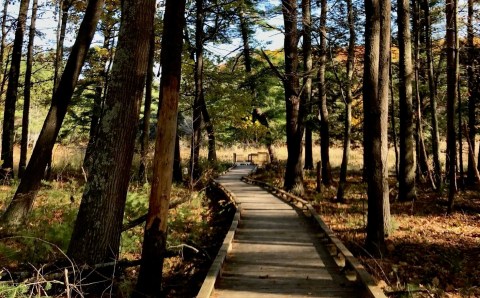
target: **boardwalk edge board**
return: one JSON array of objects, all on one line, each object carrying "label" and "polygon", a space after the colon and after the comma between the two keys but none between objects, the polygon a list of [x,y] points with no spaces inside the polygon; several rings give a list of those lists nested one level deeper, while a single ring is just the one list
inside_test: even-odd
[{"label": "boardwalk edge board", "polygon": [[217,278],[221,276],[222,272],[222,268],[227,256],[230,251],[232,247],[232,243],[240,220],[241,209],[240,205],[236,203],[235,196],[223,186],[219,183],[215,181],[212,181],[211,184],[220,190],[234,203],[236,207],[236,211],[232,221],[232,223],[227,233],[216,257],[213,262],[197,295],[196,298],[206,298],[210,297],[214,289]]},{"label": "boardwalk edge board", "polygon": [[365,268],[353,255],[322,219],[320,216],[309,202],[299,197],[277,188],[265,182],[252,179],[248,177],[242,177],[243,181],[248,183],[257,185],[265,189],[276,196],[304,210],[304,213],[310,214],[315,220],[322,230],[327,239],[331,245],[331,255],[344,261],[344,265],[337,264],[345,271],[354,271],[355,277],[365,288],[367,297],[376,298],[385,298],[387,297],[383,291],[376,283],[372,276],[367,272]]}]

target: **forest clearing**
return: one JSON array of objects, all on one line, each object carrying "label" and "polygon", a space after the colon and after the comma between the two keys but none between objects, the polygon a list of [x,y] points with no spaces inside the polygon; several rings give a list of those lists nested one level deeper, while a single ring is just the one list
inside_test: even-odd
[{"label": "forest clearing", "polygon": [[[351,297],[362,282],[371,297],[480,297],[480,157],[478,127],[480,29],[479,6],[475,1],[391,0],[281,0],[273,1],[253,0],[5,0],[1,2],[0,77],[1,150],[0,173],[0,297],[194,297],[215,257],[222,254],[228,274],[219,279],[220,297],[243,297],[245,290],[253,297],[326,296]],[[262,263],[269,258],[276,261],[280,280],[289,285],[284,296],[276,279],[262,271]],[[286,239],[261,239],[262,232],[287,235]],[[254,168],[249,161],[258,162],[258,169],[244,182],[240,176]],[[358,284],[352,286],[347,268],[353,269]],[[309,278],[311,268],[322,268],[314,274],[319,282]],[[232,265],[237,258],[251,267]],[[347,265],[334,264],[341,254]],[[252,283],[237,287],[245,277]],[[297,243],[296,231],[304,237]],[[324,232],[316,232],[310,221]],[[248,168],[231,168],[239,163]]]}]

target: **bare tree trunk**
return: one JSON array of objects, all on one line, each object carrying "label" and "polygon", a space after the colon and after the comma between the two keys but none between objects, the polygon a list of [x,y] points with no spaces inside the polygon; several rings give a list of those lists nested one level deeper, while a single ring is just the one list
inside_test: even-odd
[{"label": "bare tree trunk", "polygon": [[414,42],[415,79],[415,95],[416,117],[416,143],[417,165],[417,179],[425,179],[425,175],[429,180],[433,189],[436,189],[436,184],[432,174],[432,172],[428,163],[428,158],[424,140],[422,115],[423,107],[423,99],[420,94],[420,59],[419,55],[420,47],[420,27],[419,2],[414,0],[414,12],[413,31],[415,35]]},{"label": "bare tree trunk", "polygon": [[346,94],[346,110],[343,148],[343,152],[339,184],[337,194],[337,201],[342,202],[345,200],[344,195],[350,151],[351,120],[352,118],[352,84],[354,67],[355,51],[355,41],[356,37],[355,26],[354,12],[352,0],[346,0],[348,14],[349,38],[348,55],[346,69],[347,73]]},{"label": "bare tree trunk", "polygon": [[204,121],[208,139],[208,157],[207,157],[209,162],[214,164],[217,160],[216,149],[216,144],[214,128],[209,114],[207,109],[205,100],[203,96],[202,96],[201,100],[202,100],[201,106],[202,118]]},{"label": "bare tree trunk", "polygon": [[292,192],[298,195],[304,195],[302,156],[302,141],[304,129],[303,121],[304,111],[304,106],[301,102],[299,91],[298,64],[298,50],[297,46],[298,42],[297,21],[297,5],[296,0],[282,0],[282,11],[284,20],[285,32],[284,48],[285,54],[285,74],[284,83],[286,108],[287,136],[287,148],[288,154],[287,165],[285,175],[284,188],[288,191]]},{"label": "bare tree trunk", "polygon": [[393,85],[393,74],[392,61],[390,64],[390,86],[391,106],[391,110],[390,108],[391,116],[390,114],[391,120],[391,128],[393,144],[395,155],[395,171],[397,179],[398,179],[399,173],[399,154],[397,142],[396,123],[395,116],[396,118],[395,107],[395,97]]},{"label": "bare tree trunk", "polygon": [[469,137],[471,148],[473,148],[473,154],[469,154],[467,175],[468,183],[472,184],[476,182],[476,170],[474,165],[475,163],[475,152],[476,144],[475,140],[476,134],[476,103],[478,99],[478,88],[475,83],[476,81],[475,70],[475,58],[474,31],[473,25],[474,11],[474,4],[473,0],[468,0],[468,20],[467,31],[468,63],[467,67],[469,96],[468,101],[468,108],[469,112],[468,117]]},{"label": "bare tree trunk", "polygon": [[8,0],[4,0],[4,5],[2,19],[2,25],[1,29],[2,35],[0,43],[0,73],[2,76],[2,78],[0,86],[0,100],[3,96],[4,90],[5,75],[4,58],[5,51],[6,45],[6,37],[7,33],[6,28],[6,23],[8,12],[8,6],[10,1]]},{"label": "bare tree trunk", "polygon": [[390,48],[390,0],[365,0],[366,17],[365,40],[365,61],[363,95],[364,100],[365,142],[366,146],[365,150],[367,165],[368,192],[368,216],[366,246],[375,255],[381,254],[385,249],[385,237],[388,233],[390,228],[390,221],[388,175],[387,155],[388,151],[388,92]]},{"label": "bare tree trunk", "polygon": [[33,53],[36,25],[36,21],[38,5],[38,0],[33,0],[32,10],[31,23],[29,31],[29,37],[27,55],[26,68],[24,90],[24,101],[22,123],[22,131],[21,148],[19,166],[19,177],[21,178],[26,168],[28,145],[29,114],[30,108],[30,90],[32,86],[31,82],[33,59]]},{"label": "bare tree trunk", "polygon": [[103,91],[101,86],[97,86],[95,90],[94,104],[93,105],[91,115],[91,122],[89,134],[89,141],[86,150],[83,163],[83,169],[88,176],[90,166],[92,162],[92,155],[95,148],[95,143],[97,136],[99,124],[101,118],[102,108],[102,93]]},{"label": "bare tree trunk", "polygon": [[452,211],[454,203],[454,199],[456,191],[456,141],[455,118],[455,112],[457,97],[457,87],[458,81],[456,63],[455,25],[457,4],[455,0],[446,0],[446,41],[447,63],[447,160],[449,183],[448,206],[448,213]]},{"label": "bare tree trunk", "polygon": [[398,10],[398,30],[400,58],[399,61],[399,85],[400,129],[400,160],[399,175],[398,179],[399,183],[399,201],[411,201],[416,198],[415,179],[415,169],[414,148],[413,135],[414,127],[413,116],[412,87],[413,71],[411,50],[412,46],[410,32],[410,4],[409,0],[397,0]]},{"label": "bare tree trunk", "polygon": [[240,21],[240,29],[242,37],[243,45],[243,53],[245,64],[245,69],[248,75],[249,74],[250,74],[252,69],[251,68],[251,57],[250,53],[249,36],[249,30],[247,20],[245,16],[245,2],[242,0],[239,5],[240,5],[239,19]]},{"label": "bare tree trunk", "polygon": [[146,86],[144,108],[144,115],[142,125],[142,130],[140,140],[140,163],[138,177],[139,181],[142,181],[146,179],[147,158],[149,146],[150,130],[150,121],[151,113],[153,78],[154,75],[153,70],[154,65],[155,45],[155,33],[153,29],[150,39],[149,57],[147,70],[146,81]]},{"label": "bare tree trunk", "polygon": [[122,5],[122,19],[119,34],[119,40],[112,69],[112,78],[105,104],[104,115],[100,121],[98,133],[92,158],[92,164],[73,231],[67,254],[78,264],[96,264],[118,258],[121,230],[134,150],[135,138],[148,65],[149,53],[155,10],[155,2],[148,0],[123,0]]},{"label": "bare tree trunk", "polygon": [[69,10],[72,4],[72,0],[60,0],[59,4],[61,15],[59,17],[59,21],[57,29],[57,43],[55,59],[54,64],[54,85],[53,92],[58,88],[60,73],[61,68],[62,70],[62,65],[64,49],[64,42],[66,34],[66,27],[68,20],[69,14]]},{"label": "bare tree trunk", "polygon": [[[307,105],[306,112],[308,115],[312,113],[311,92],[312,94],[312,69],[313,65],[312,54],[312,36],[311,0],[302,0],[302,4],[303,42],[303,56],[304,72],[303,81],[302,102]],[[313,144],[312,139],[312,129],[307,125],[305,128],[305,158],[304,169],[311,170],[314,168],[313,161],[313,155],[312,148]]]},{"label": "bare tree trunk", "polygon": [[4,116],[3,120],[2,141],[1,160],[4,160],[0,171],[0,176],[6,179],[14,178],[13,165],[13,155],[15,123],[15,110],[18,97],[18,90],[23,41],[29,4],[29,0],[22,0],[20,3],[19,13],[18,17],[13,46],[11,62],[9,73],[7,90],[5,102]]},{"label": "bare tree trunk", "polygon": [[173,165],[173,181],[177,183],[181,183],[183,180],[182,170],[181,165],[180,144],[180,139],[178,133],[178,128],[175,140],[174,162]]},{"label": "bare tree trunk", "polygon": [[37,193],[40,187],[40,183],[48,160],[51,153],[69,105],[75,87],[97,25],[104,4],[104,0],[89,0],[85,13],[84,18],[78,32],[77,38],[73,46],[58,88],[52,99],[52,103],[22,179],[13,198],[2,217],[0,221],[4,224],[15,225],[20,225],[30,211]]},{"label": "bare tree trunk", "polygon": [[458,101],[458,140],[459,146],[458,148],[459,152],[458,157],[459,155],[459,181],[460,187],[463,191],[465,188],[464,174],[463,155],[463,144],[462,131],[461,133],[462,127],[462,108],[461,91],[460,68],[460,50],[458,26],[458,18],[456,17],[454,21],[455,39],[456,51],[455,60],[455,64],[457,75],[457,89],[456,89]]},{"label": "bare tree trunk", "polygon": [[101,62],[105,62],[104,69],[99,75],[103,78],[103,82],[100,82],[101,86],[97,86],[94,101],[91,117],[91,124],[89,138],[84,158],[83,167],[87,174],[88,175],[90,165],[92,160],[91,161],[92,154],[95,149],[94,147],[98,131],[99,122],[102,116],[102,112],[104,103],[106,96],[107,90],[105,89],[108,85],[107,83],[112,61],[113,57],[114,39],[113,26],[109,27],[105,27],[103,31],[104,38],[103,45],[103,49],[109,53],[108,58]]},{"label": "bare tree trunk", "polygon": [[[64,43],[66,32],[66,27],[68,20],[69,15],[68,11],[72,4],[72,0],[60,0],[59,4],[61,8],[62,14],[61,19],[59,16],[59,23],[57,29],[57,43],[56,56],[54,64],[54,79],[53,94],[56,90],[60,82],[58,78],[60,77],[60,70],[63,65],[63,61]],[[52,156],[49,156],[45,171],[45,179],[50,180],[52,169]],[[59,34],[58,29],[61,29]]]},{"label": "bare tree trunk", "polygon": [[201,171],[199,163],[199,155],[201,143],[201,130],[202,116],[201,103],[204,95],[203,84],[203,61],[204,23],[204,0],[196,0],[196,22],[195,45],[195,71],[194,75],[195,85],[195,96],[193,106],[193,129],[191,146],[190,165],[190,187],[193,188],[197,181],[201,176]]},{"label": "bare tree trunk", "polygon": [[320,102],[319,111],[320,109],[320,122],[321,126],[320,131],[321,145],[322,179],[323,184],[328,186],[332,183],[333,177],[332,179],[331,168],[329,158],[329,148],[330,144],[329,135],[329,124],[327,102],[325,80],[325,76],[326,56],[327,52],[326,43],[327,36],[326,35],[327,11],[327,0],[322,0],[321,3],[320,28],[320,52],[318,78],[318,83]]},{"label": "bare tree trunk", "polygon": [[182,33],[184,21],[185,0],[167,0],[166,4],[161,58],[162,72],[160,95],[161,100],[159,121],[157,127],[157,135],[154,162],[154,174],[148,214],[145,229],[142,253],[142,262],[138,280],[133,297],[160,297],[162,290],[162,271],[166,248],[168,212],[172,177],[172,172],[177,122],[177,111],[178,107],[181,71]]},{"label": "bare tree trunk", "polygon": [[429,92],[431,112],[432,133],[432,148],[433,154],[434,176],[435,182],[438,189],[441,189],[442,182],[441,173],[441,166],[439,156],[439,134],[437,112],[438,106],[437,108],[436,90],[435,77],[433,65],[432,43],[431,28],[431,22],[429,2],[428,0],[422,0],[423,9],[425,16],[425,30],[426,50],[427,56],[428,78]]}]

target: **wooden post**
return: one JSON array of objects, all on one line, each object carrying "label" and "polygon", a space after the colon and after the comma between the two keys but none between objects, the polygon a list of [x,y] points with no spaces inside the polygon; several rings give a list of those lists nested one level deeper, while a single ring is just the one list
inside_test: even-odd
[{"label": "wooden post", "polygon": [[321,161],[318,161],[317,164],[317,174],[316,172],[317,180],[316,179],[317,184],[316,191],[319,192],[321,192],[322,188],[321,190]]},{"label": "wooden post", "polygon": [[237,154],[235,153],[233,153],[233,163],[236,164],[237,160]]}]

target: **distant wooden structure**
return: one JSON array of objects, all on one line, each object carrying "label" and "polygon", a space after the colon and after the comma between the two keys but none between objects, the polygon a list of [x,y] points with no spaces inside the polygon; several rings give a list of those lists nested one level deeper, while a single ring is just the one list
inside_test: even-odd
[{"label": "distant wooden structure", "polygon": [[236,153],[233,153],[233,163],[237,165],[256,165],[262,167],[270,162],[270,160],[268,152],[255,152],[257,153],[252,153],[248,154],[247,159],[244,159],[244,156]]}]

